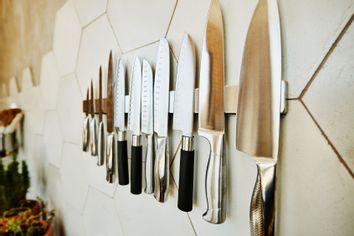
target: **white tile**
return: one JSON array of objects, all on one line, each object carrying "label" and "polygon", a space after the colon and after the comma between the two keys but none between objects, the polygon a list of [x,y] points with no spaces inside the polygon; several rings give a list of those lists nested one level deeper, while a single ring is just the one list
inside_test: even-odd
[{"label": "white tile", "polygon": [[84,221],[82,215],[79,211],[68,204],[64,204],[62,208],[63,209],[58,209],[60,210],[62,232],[58,235],[69,235],[82,236],[86,236],[84,225]]},{"label": "white tile", "polygon": [[88,190],[88,181],[87,162],[83,156],[81,149],[78,145],[64,143],[61,166],[60,170],[61,174],[61,179],[63,186],[63,196],[65,200],[69,205],[77,210],[77,211],[82,212],[87,194]]},{"label": "white tile", "polygon": [[282,149],[280,155],[278,169],[278,183],[277,187],[278,191],[278,235],[320,235],[324,236],[337,235],[351,235],[353,230],[352,223],[354,220],[354,203],[351,198],[354,194],[354,183],[352,178],[340,162],[313,121],[299,102],[290,102],[289,111],[283,122],[282,131]]},{"label": "white tile", "polygon": [[63,205],[63,201],[62,194],[63,190],[61,181],[60,170],[58,167],[51,164],[48,164],[46,168],[46,184],[44,188],[46,195],[46,199],[44,200],[48,201],[48,205],[49,209],[53,209],[57,210],[61,209]]},{"label": "white tile", "polygon": [[81,145],[83,120],[84,115],[82,111],[82,100],[79,88],[78,83],[74,74],[70,75],[62,78],[59,86],[58,97],[57,112],[60,126],[64,140],[70,142]]},{"label": "white tile", "polygon": [[124,0],[108,1],[107,13],[119,42],[119,44],[123,52],[128,51],[155,41],[165,36],[176,2],[176,0],[166,0],[164,1],[154,0],[146,2],[142,2],[138,0],[122,1]]},{"label": "white tile", "polygon": [[75,6],[77,10],[78,16],[80,20],[81,26],[85,26],[86,25],[102,14],[106,11],[107,1],[108,0],[92,0],[88,2],[84,0],[73,0]]},{"label": "white tile", "polygon": [[352,135],[354,128],[354,108],[353,104],[354,98],[354,78],[353,74],[354,62],[354,25],[352,24],[326,63],[317,76],[304,97],[304,101],[319,124],[351,169],[354,172],[354,136]]},{"label": "white tile", "polygon": [[[104,74],[105,75],[108,67],[108,63],[109,53],[111,49],[116,57],[120,54],[120,52],[117,43],[109,23],[105,14],[101,17],[84,29],[81,43],[79,53],[78,61],[78,65],[76,71],[79,81],[80,87],[82,94],[86,96],[86,92],[92,78],[95,82],[96,85],[98,82],[99,66],[102,65]],[[106,75],[103,78],[104,83],[106,80]]]},{"label": "white tile", "polygon": [[44,129],[43,135],[44,135],[45,157],[46,158],[47,158],[49,163],[57,167],[60,167],[61,161],[61,156],[63,143],[61,131],[59,124],[57,113],[56,111],[47,111],[45,116]]},{"label": "white tile", "polygon": [[[25,118],[29,124],[29,131],[35,134],[43,134],[44,120],[44,114],[45,114],[43,102],[44,100],[44,96],[42,96],[42,92],[38,86],[34,87],[26,93],[25,98],[21,97],[25,100],[27,96],[31,99],[30,106],[25,114]],[[25,103],[23,100],[23,103]]]},{"label": "white tile", "polygon": [[56,14],[54,34],[53,41],[53,49],[58,65],[59,71],[61,75],[65,75],[74,72],[76,64],[77,56],[80,42],[81,32],[81,26],[74,7],[72,1],[67,1],[63,6]]},{"label": "white tile", "polygon": [[85,227],[86,235],[118,235],[116,236],[124,235],[118,214],[118,213],[114,206],[114,202],[112,198],[110,198],[98,191],[90,187],[87,199],[83,216]]},{"label": "white tile", "polygon": [[43,101],[44,108],[47,110],[54,110],[56,107],[56,102],[60,78],[56,60],[53,51],[51,51],[43,56],[42,58],[41,67],[40,82],[40,86],[42,94],[45,98]]}]

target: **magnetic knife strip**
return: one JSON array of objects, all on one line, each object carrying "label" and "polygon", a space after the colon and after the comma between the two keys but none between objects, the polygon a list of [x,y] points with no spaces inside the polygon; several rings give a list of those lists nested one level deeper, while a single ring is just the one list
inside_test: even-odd
[{"label": "magnetic knife strip", "polygon": [[[224,97],[228,99],[225,100],[225,114],[235,115],[236,113],[238,101],[238,85],[226,85],[224,91]],[[286,98],[288,90],[288,85],[286,81],[282,80],[281,89],[281,102],[280,113],[284,116],[287,112],[287,105]],[[194,113],[198,113],[199,107],[198,109],[199,103],[199,89],[195,89],[194,109]],[[103,98],[103,112],[105,115],[108,111],[112,111],[112,105],[108,103],[107,99]],[[174,91],[170,91],[169,98],[169,113],[173,113],[174,95]],[[125,113],[128,113],[129,111],[130,96],[126,94],[125,99]],[[85,108],[87,107],[86,104],[89,101],[83,100],[83,113],[88,112]],[[99,99],[95,99],[95,107],[99,107]],[[95,113],[98,114],[97,110]]]}]

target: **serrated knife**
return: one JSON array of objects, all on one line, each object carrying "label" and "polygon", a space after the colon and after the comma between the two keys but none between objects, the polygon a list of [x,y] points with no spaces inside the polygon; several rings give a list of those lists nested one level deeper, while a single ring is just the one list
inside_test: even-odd
[{"label": "serrated knife", "polygon": [[145,165],[145,193],[150,194],[154,193],[154,162],[153,129],[153,81],[152,68],[147,60],[143,60],[142,79],[142,132],[146,140]]},{"label": "serrated knife", "polygon": [[98,140],[98,153],[97,164],[98,166],[102,166],[104,164],[105,154],[105,130],[104,123],[102,118],[103,114],[103,106],[102,87],[102,68],[100,65],[99,72],[99,104],[98,109],[99,121]]},{"label": "serrated knife", "polygon": [[210,153],[207,165],[205,185],[206,190],[207,210],[203,215],[203,219],[211,223],[218,224],[223,223],[226,217],[225,202],[225,192],[226,188],[225,177],[225,158],[223,155],[223,141],[225,125],[224,110],[224,44],[223,23],[221,11],[218,0],[212,0],[209,12],[202,50],[202,54],[200,71],[199,94],[199,125],[198,132],[199,136],[206,138],[209,142],[210,146]]},{"label": "serrated knife", "polygon": [[91,140],[91,155],[93,156],[97,156],[97,147],[98,143],[97,136],[97,132],[98,126],[97,121],[95,117],[95,100],[94,93],[93,82],[91,79],[91,88],[90,95],[91,93],[90,102],[91,121],[91,128],[90,126],[91,136],[90,134]]},{"label": "serrated knife", "polygon": [[138,57],[135,60],[133,68],[132,75],[130,90],[130,107],[128,117],[128,126],[132,133],[131,160],[131,184],[130,189],[132,194],[141,194],[142,190],[142,155],[141,132],[141,86],[142,76],[141,63]]},{"label": "serrated knife", "polygon": [[277,4],[277,0],[260,0],[253,15],[248,31],[244,48],[240,79],[240,86],[237,112],[236,147],[239,151],[243,152],[251,156],[256,163],[257,167],[257,176],[250,206],[250,220],[251,232],[253,236],[274,236],[275,210],[274,211],[275,180],[275,167],[277,162],[279,141],[279,134],[281,90],[281,45],[279,16]]},{"label": "serrated knife", "polygon": [[163,202],[167,201],[167,198],[169,186],[169,174],[170,176],[169,167],[168,136],[168,122],[169,100],[170,65],[170,54],[168,42],[165,38],[160,39],[160,40],[156,65],[155,81],[154,88],[154,121],[155,143],[155,155],[154,174],[155,183],[154,196],[159,202]]},{"label": "serrated knife", "polygon": [[188,34],[185,34],[182,42],[177,71],[177,77],[174,104],[173,129],[178,130],[182,132],[182,145],[180,159],[179,184],[178,187],[178,208],[183,211],[188,212],[192,210],[193,204],[193,188],[194,166],[193,130],[194,110],[194,98],[195,82],[196,64],[194,47],[191,39]]},{"label": "serrated knife", "polygon": [[87,89],[86,98],[85,108],[86,112],[85,113],[85,117],[83,125],[83,133],[82,137],[83,141],[83,145],[82,147],[84,152],[87,152],[89,148],[90,136],[90,120],[89,116],[90,110],[89,90],[89,88]]},{"label": "serrated knife", "polygon": [[118,180],[120,185],[125,185],[129,184],[128,162],[127,145],[126,135],[125,116],[125,67],[122,60],[117,60],[115,71],[114,82],[113,80],[114,86],[114,124],[117,136],[118,152]]}]

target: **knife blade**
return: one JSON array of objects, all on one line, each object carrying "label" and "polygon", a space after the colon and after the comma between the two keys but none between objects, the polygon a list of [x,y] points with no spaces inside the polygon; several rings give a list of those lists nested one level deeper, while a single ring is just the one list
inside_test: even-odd
[{"label": "knife blade", "polygon": [[195,50],[191,39],[188,34],[185,34],[182,43],[177,70],[177,74],[176,87],[174,101],[173,129],[182,131],[182,145],[180,159],[180,166],[178,192],[178,208],[183,211],[188,212],[192,210],[193,204],[193,188],[194,166],[193,132],[194,106],[195,75],[196,71]]},{"label": "knife blade", "polygon": [[141,194],[142,190],[142,155],[141,132],[141,84],[142,78],[141,63],[138,57],[135,60],[133,68],[132,75],[130,91],[130,108],[128,118],[128,126],[132,133],[131,159],[131,194]]},{"label": "knife blade", "polygon": [[85,113],[85,118],[83,124],[83,147],[83,151],[86,152],[88,151],[90,139],[90,120],[89,116],[90,110],[89,111],[90,107],[89,92],[89,87],[87,90],[85,108],[86,112]]},{"label": "knife blade", "polygon": [[104,164],[105,152],[105,130],[104,123],[102,119],[103,107],[102,88],[102,68],[100,65],[99,72],[99,107],[98,105],[99,121],[98,140],[98,153],[97,164],[98,166],[102,166]]},{"label": "knife blade", "polygon": [[96,118],[95,117],[95,102],[93,84],[93,80],[91,80],[91,92],[90,90],[91,96],[90,103],[91,121],[91,128],[90,126],[91,134],[91,155],[93,156],[97,156],[97,141],[98,143],[97,136],[97,131],[98,127]]},{"label": "knife blade", "polygon": [[165,38],[160,39],[160,40],[156,65],[156,69],[154,89],[154,120],[155,144],[155,156],[154,173],[155,177],[154,190],[154,196],[159,202],[163,202],[167,201],[167,197],[169,185],[169,164],[168,141],[168,122],[169,100],[170,65],[170,54],[168,42]]},{"label": "knife blade", "polygon": [[117,60],[114,77],[113,83],[114,83],[113,87],[114,101],[114,124],[117,135],[118,163],[118,179],[120,185],[125,185],[129,184],[128,162],[127,147],[126,133],[125,120],[125,68],[122,60]]},{"label": "knife blade", "polygon": [[253,236],[269,236],[274,234],[275,210],[274,212],[275,169],[277,161],[279,140],[280,109],[281,87],[281,48],[279,15],[276,0],[260,0],[255,10],[249,26],[244,49],[240,78],[240,88],[237,111],[236,148],[240,151],[252,156],[257,166],[257,176],[250,207],[250,214],[251,232]]},{"label": "knife blade", "polygon": [[113,60],[112,51],[110,51],[108,64],[107,87],[107,116],[106,114],[107,122],[107,130],[108,134],[107,138],[106,161],[106,173],[107,171],[106,179],[109,183],[113,183],[114,181],[115,155],[116,157],[116,142],[114,132],[114,126],[113,119],[114,121],[113,106],[113,99],[114,101],[113,94]]},{"label": "knife blade", "polygon": [[153,134],[153,80],[152,69],[148,61],[144,59],[143,61],[142,80],[142,133],[146,140],[145,165],[145,193],[150,194],[154,193],[154,157]]},{"label": "knife blade", "polygon": [[206,190],[207,210],[203,215],[203,219],[211,223],[219,224],[224,222],[226,217],[225,200],[225,158],[223,155],[223,140],[225,123],[224,118],[224,46],[223,24],[222,15],[218,0],[212,0],[208,17],[206,30],[203,43],[199,87],[199,125],[198,132],[199,136],[206,138],[209,142],[210,146],[210,155],[208,161],[206,173],[206,180],[205,184]]}]

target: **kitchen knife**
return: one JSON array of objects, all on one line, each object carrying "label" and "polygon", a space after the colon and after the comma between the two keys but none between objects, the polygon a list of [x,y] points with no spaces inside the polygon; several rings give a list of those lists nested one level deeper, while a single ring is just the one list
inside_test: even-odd
[{"label": "kitchen knife", "polygon": [[152,70],[150,64],[145,60],[143,60],[142,81],[142,132],[144,135],[147,143],[145,157],[145,193],[150,194],[154,193],[154,157],[153,134],[153,83]]},{"label": "kitchen knife", "polygon": [[103,107],[102,88],[102,68],[100,65],[99,74],[99,105],[98,107],[99,117],[98,144],[98,153],[97,164],[98,166],[102,166],[104,164],[105,152],[105,130],[104,123],[102,119]]},{"label": "kitchen knife", "polygon": [[86,100],[85,107],[86,113],[85,111],[85,116],[83,128],[83,151],[86,152],[88,151],[90,139],[90,117],[89,119],[90,107],[89,92],[89,88],[87,89]]},{"label": "kitchen knife", "polygon": [[194,107],[194,100],[195,78],[196,69],[195,52],[192,41],[188,34],[185,34],[183,40],[178,63],[176,87],[174,101],[173,129],[182,131],[182,145],[180,159],[178,202],[178,208],[183,211],[188,212],[192,210],[193,202],[193,189],[194,167],[193,131]]},{"label": "kitchen knife", "polygon": [[276,0],[260,0],[253,15],[247,34],[244,50],[240,78],[240,86],[237,113],[236,144],[237,149],[251,156],[256,163],[257,167],[257,176],[250,206],[250,215],[251,231],[253,236],[267,236],[274,235],[274,231],[275,213],[274,209],[275,177],[275,168],[277,161],[279,141],[279,134],[281,90],[281,55],[280,32],[279,14]]},{"label": "kitchen knife", "polygon": [[206,179],[205,186],[206,190],[207,210],[203,215],[203,219],[211,223],[219,224],[224,222],[226,217],[225,202],[225,192],[226,188],[225,179],[225,158],[223,155],[223,139],[225,126],[224,115],[224,46],[223,23],[221,11],[218,0],[212,0],[209,13],[202,51],[199,88],[199,125],[198,132],[199,136],[206,138],[209,142],[210,146],[210,152],[206,172]]},{"label": "kitchen knife", "polygon": [[113,121],[114,117],[113,110],[113,64],[112,51],[110,51],[109,58],[108,67],[107,90],[107,130],[108,134],[107,138],[106,161],[106,170],[107,174],[106,179],[109,183],[113,183],[114,181],[114,175],[116,151],[116,142],[114,132],[114,125]]},{"label": "kitchen knife", "polygon": [[91,128],[90,126],[91,134],[91,155],[93,156],[97,156],[97,141],[98,143],[97,136],[97,131],[98,127],[97,122],[95,116],[95,102],[93,86],[93,82],[91,79],[91,96],[90,103],[91,121]]},{"label": "kitchen knife", "polygon": [[125,185],[129,184],[128,162],[127,147],[126,133],[125,118],[125,68],[122,60],[118,60],[116,64],[114,80],[113,81],[114,91],[113,89],[114,97],[114,124],[117,135],[118,163],[118,179],[120,185]]},{"label": "kitchen knife", "polygon": [[167,198],[169,183],[169,168],[168,137],[168,122],[169,100],[170,65],[170,54],[168,42],[165,38],[160,39],[160,40],[156,65],[156,69],[154,89],[154,120],[155,144],[155,152],[154,177],[155,181],[154,188],[154,197],[160,202],[165,202]]},{"label": "kitchen knife", "polygon": [[131,84],[130,89],[130,108],[128,118],[128,126],[132,133],[131,159],[131,193],[136,194],[140,194],[142,191],[142,155],[141,132],[141,82],[142,78],[141,63],[139,58],[137,57],[134,64],[132,74]]}]

